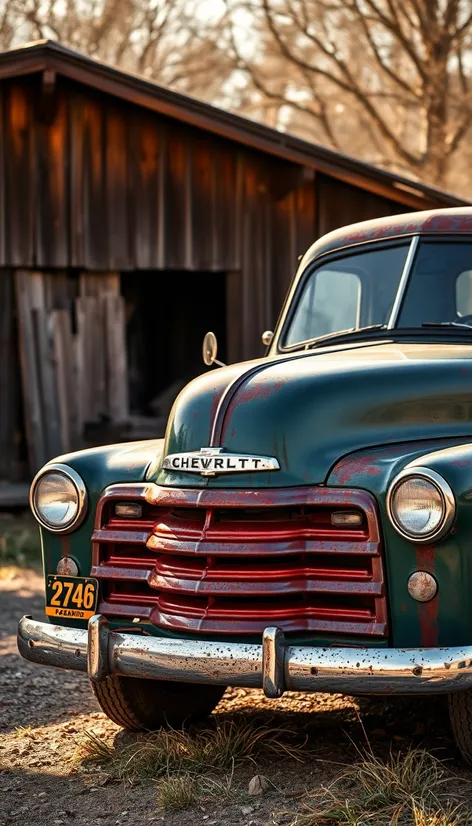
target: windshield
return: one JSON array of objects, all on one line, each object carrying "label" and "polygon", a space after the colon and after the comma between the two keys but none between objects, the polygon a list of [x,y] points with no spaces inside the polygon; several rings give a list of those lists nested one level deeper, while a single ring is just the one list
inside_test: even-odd
[{"label": "windshield", "polygon": [[452,322],[457,323],[466,322],[472,324],[472,243],[468,241],[425,241],[420,244],[408,282],[398,320],[397,327],[411,327],[420,325],[425,322]]},{"label": "windshield", "polygon": [[378,325],[401,328],[419,328],[426,323],[472,323],[472,242],[458,240],[430,241],[426,239],[419,244],[410,269],[406,264],[411,242],[394,245],[390,244],[367,251],[356,252],[321,264],[302,282],[286,324],[283,346],[290,347],[331,333],[356,328]]},{"label": "windshield", "polygon": [[310,274],[301,290],[287,328],[283,343],[287,347],[337,331],[378,324],[387,324],[391,314],[409,249],[409,243],[352,254],[324,263]]}]

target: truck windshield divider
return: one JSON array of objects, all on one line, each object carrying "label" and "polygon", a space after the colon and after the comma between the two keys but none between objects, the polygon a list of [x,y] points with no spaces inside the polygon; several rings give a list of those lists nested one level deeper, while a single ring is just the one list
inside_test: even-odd
[{"label": "truck windshield divider", "polygon": [[398,289],[387,325],[388,329],[393,329],[397,322],[412,269],[419,242],[419,236],[415,235],[412,239],[401,277]]}]

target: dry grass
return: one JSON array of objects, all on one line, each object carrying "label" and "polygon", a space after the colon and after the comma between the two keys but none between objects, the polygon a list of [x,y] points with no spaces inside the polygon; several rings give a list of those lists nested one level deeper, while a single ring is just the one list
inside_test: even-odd
[{"label": "dry grass", "polygon": [[78,758],[85,764],[99,766],[101,772],[115,779],[133,783],[151,779],[157,782],[157,805],[160,810],[182,810],[207,803],[220,803],[239,797],[241,793],[233,781],[235,769],[247,760],[252,761],[256,765],[258,760],[292,759],[301,761],[303,753],[303,745],[293,745],[290,728],[278,728],[265,724],[249,723],[240,718],[227,721],[216,721],[214,728],[198,729],[187,731],[165,729],[138,737],[126,746],[110,746],[92,732],[86,732],[85,739],[79,747]]},{"label": "dry grass", "polygon": [[20,726],[15,728],[15,734],[17,739],[28,739],[33,740],[37,739],[37,732],[34,727],[29,725],[30,726]]},{"label": "dry grass", "polygon": [[[281,728],[237,719],[216,721],[214,727],[189,731],[164,730],[151,734],[138,736],[128,745],[112,747],[92,733],[88,733],[80,748],[80,759],[90,765],[100,765],[100,770],[115,779],[133,783],[148,779],[156,781],[157,805],[161,811],[182,810],[208,803],[219,803],[233,799],[242,794],[234,780],[235,771],[246,761],[278,760],[291,759],[300,761],[309,754],[304,744],[293,745],[290,727]],[[392,753],[385,759],[378,757],[368,744],[364,750],[357,749],[357,758],[352,765],[342,769],[333,782],[305,796],[301,811],[292,815],[291,826],[472,826],[472,811],[464,804],[465,790],[459,779],[437,758],[422,749],[410,749],[402,753]]]},{"label": "dry grass", "polygon": [[237,791],[233,785],[233,773],[222,779],[216,777],[196,776],[186,773],[181,775],[171,776],[158,781],[157,792],[157,801],[158,809],[163,811],[174,810],[183,810],[194,806],[212,803],[221,804],[237,797]]},{"label": "dry grass", "polygon": [[103,770],[116,779],[133,782],[148,779],[174,778],[184,776],[198,777],[231,771],[244,761],[250,760],[255,763],[262,759],[283,759],[303,760],[303,745],[292,745],[290,728],[280,728],[233,719],[229,721],[216,722],[215,727],[190,731],[163,729],[155,733],[139,736],[131,744],[121,747],[110,746],[92,732],[87,732],[84,740],[79,748],[78,758],[88,763],[100,764]]},{"label": "dry grass", "polygon": [[295,817],[293,824],[297,826],[471,826],[472,814],[457,798],[459,779],[449,772],[443,763],[424,750],[411,749],[404,753],[391,754],[386,761],[376,756],[369,747],[364,751],[359,751],[359,760],[345,770],[326,788],[307,796],[303,811]]},{"label": "dry grass", "polygon": [[187,809],[200,803],[200,796],[198,784],[198,780],[190,775],[181,775],[167,778],[159,782],[157,790],[157,799],[158,809],[163,811],[168,810],[178,811]]},{"label": "dry grass", "polygon": [[415,803],[413,806],[413,821],[414,826],[468,826],[471,822],[471,814],[462,806],[436,811],[437,812],[426,811]]}]

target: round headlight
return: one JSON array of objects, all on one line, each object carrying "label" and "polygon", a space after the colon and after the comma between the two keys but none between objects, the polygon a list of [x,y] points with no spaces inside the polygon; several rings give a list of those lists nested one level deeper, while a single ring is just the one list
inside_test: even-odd
[{"label": "round headlight", "polygon": [[85,515],[86,509],[86,491],[84,483],[80,476],[69,467],[61,465],[49,465],[40,472],[32,483],[30,501],[34,515],[41,525],[51,531],[56,533],[67,532],[78,526]]},{"label": "round headlight", "polygon": [[395,480],[388,493],[387,502],[388,513],[393,525],[399,534],[417,542],[429,542],[442,538],[451,528],[455,515],[455,500],[452,490],[446,481],[437,473],[427,468],[411,468],[402,472]]}]

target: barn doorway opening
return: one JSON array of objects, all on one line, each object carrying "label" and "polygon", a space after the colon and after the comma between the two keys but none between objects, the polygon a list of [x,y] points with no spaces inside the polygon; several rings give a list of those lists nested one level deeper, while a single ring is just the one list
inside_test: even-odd
[{"label": "barn doorway opening", "polygon": [[148,426],[156,436],[163,434],[167,418],[175,398],[187,382],[207,370],[202,360],[202,339],[207,330],[212,330],[218,338],[220,360],[227,362],[227,281],[225,273],[177,271],[163,271],[122,273],[121,278],[121,291],[125,300],[130,409],[136,438],[148,436]]}]

